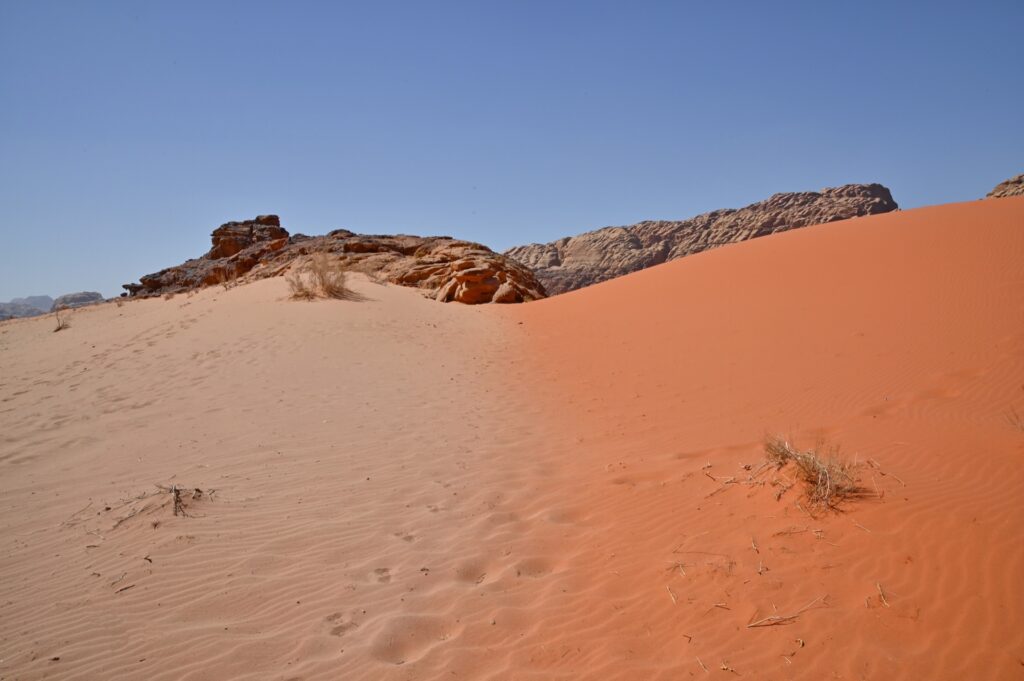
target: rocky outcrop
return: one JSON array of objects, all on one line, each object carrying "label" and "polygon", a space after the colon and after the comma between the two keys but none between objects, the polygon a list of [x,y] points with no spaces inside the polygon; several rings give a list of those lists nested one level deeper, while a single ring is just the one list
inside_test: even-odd
[{"label": "rocky outcrop", "polygon": [[1024,174],[1021,174],[1000,183],[987,194],[986,198],[1001,198],[1024,195]]},{"label": "rocky outcrop", "polygon": [[514,247],[504,253],[531,268],[550,295],[570,291],[682,257],[720,246],[800,227],[895,210],[897,205],[888,189],[878,183],[824,189],[819,192],[782,193],[738,210],[728,209],[711,212],[684,221],[647,221],[624,227],[609,227],[547,243]]},{"label": "rocky outcrop", "polygon": [[54,300],[51,310],[55,310],[80,307],[95,304],[104,301],[104,297],[98,292],[78,292],[63,295]]},{"label": "rocky outcrop", "polygon": [[218,259],[230,257],[260,242],[274,242],[282,239],[286,241],[289,235],[287,231],[281,228],[278,216],[274,215],[262,215],[251,221],[237,222],[229,222],[216,229],[211,235],[213,245],[207,256],[211,259]]},{"label": "rocky outcrop", "polygon": [[132,295],[145,296],[184,291],[220,283],[281,275],[317,253],[329,253],[341,260],[348,269],[363,272],[376,279],[420,289],[427,295],[440,301],[471,304],[524,302],[545,297],[544,288],[529,270],[518,262],[478,244],[445,237],[386,236],[362,235],[345,230],[336,230],[324,236],[289,235],[276,216],[268,215],[249,221],[225,223],[211,234],[212,248],[203,256],[140,278],[139,283],[124,286]]}]

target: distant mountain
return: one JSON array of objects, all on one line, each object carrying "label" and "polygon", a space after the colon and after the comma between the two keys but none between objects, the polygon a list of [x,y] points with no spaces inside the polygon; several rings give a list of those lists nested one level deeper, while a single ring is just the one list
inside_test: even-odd
[{"label": "distant mountain", "polygon": [[54,300],[51,307],[52,310],[80,307],[101,302],[105,299],[102,294],[98,292],[77,292],[63,295]]},{"label": "distant mountain", "polygon": [[42,296],[31,296],[23,298],[15,298],[8,302],[4,303],[0,303],[0,320],[14,318],[20,318],[37,316],[49,312],[54,302],[52,298],[43,294]]},{"label": "distant mountain", "polygon": [[718,210],[683,221],[647,221],[624,227],[608,227],[543,244],[533,244],[511,248],[504,253],[533,270],[549,295],[567,292],[715,247],[801,227],[895,210],[899,208],[887,188],[879,184],[852,184],[816,192],[781,193],[743,208]]},{"label": "distant mountain", "polygon": [[23,318],[43,315],[57,309],[72,308],[103,302],[104,298],[99,292],[78,292],[66,294],[54,299],[47,295],[16,298],[6,303],[0,303],[0,320],[15,318]]},{"label": "distant mountain", "polygon": [[37,296],[31,296],[23,298],[16,298],[11,300],[10,303],[15,304],[29,305],[42,311],[43,312],[49,312],[53,305],[54,299],[47,295],[41,295]]}]

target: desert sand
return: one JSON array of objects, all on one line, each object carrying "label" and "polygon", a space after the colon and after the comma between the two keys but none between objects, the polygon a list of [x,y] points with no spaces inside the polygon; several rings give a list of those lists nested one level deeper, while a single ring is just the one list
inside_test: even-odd
[{"label": "desert sand", "polygon": [[[647,679],[710,678],[817,679],[1020,678],[1024,660],[1024,197],[887,213],[803,229],[713,250],[550,299],[516,306],[471,307],[427,301],[415,291],[350,277],[358,300],[290,302],[284,279],[75,310],[67,329],[54,334],[52,316],[0,323],[0,679]],[[832,511],[813,508],[795,486],[776,498],[785,473],[762,467],[764,437],[774,433],[808,448],[819,441],[858,461],[866,494]],[[174,515],[170,486],[181,487],[185,515]]]}]

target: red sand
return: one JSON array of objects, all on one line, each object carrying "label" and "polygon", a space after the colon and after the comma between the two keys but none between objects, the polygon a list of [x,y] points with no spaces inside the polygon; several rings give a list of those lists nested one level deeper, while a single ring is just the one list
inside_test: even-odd
[{"label": "red sand", "polygon": [[[280,278],[233,289],[75,311],[70,329],[54,334],[50,318],[0,324],[0,678],[299,679],[671,679],[697,677],[888,679],[1020,678],[1024,665],[1024,429],[1024,333],[1024,199],[1003,199],[915,210],[803,229],[706,253],[525,307],[438,306],[409,290],[355,281],[366,302],[290,303]],[[776,487],[742,484],[762,461],[766,433],[784,434],[808,447],[820,438],[865,462],[863,481],[873,494],[834,513],[810,512],[794,488],[775,501]],[[166,495],[146,496],[157,482],[217,489],[186,518],[172,516]],[[795,613],[810,604],[790,625],[747,628],[752,619]]]},{"label": "red sand", "polygon": [[[524,323],[553,390],[559,390],[581,440],[569,460],[574,507],[581,510],[576,590],[537,636],[553,649],[547,663],[573,676],[596,674],[604,678],[678,678],[724,667],[753,678],[933,679],[1018,678],[1024,673],[1024,433],[1012,413],[1024,414],[1024,198],[934,207],[804,229],[706,253],[513,311]],[[776,503],[773,489],[720,482],[763,460],[762,438],[778,432],[810,447],[820,438],[881,467],[864,473],[867,486],[885,496],[847,504],[843,513],[809,516],[796,506],[792,491]],[[747,629],[753,618],[792,613],[823,595],[828,599],[787,626]]]}]

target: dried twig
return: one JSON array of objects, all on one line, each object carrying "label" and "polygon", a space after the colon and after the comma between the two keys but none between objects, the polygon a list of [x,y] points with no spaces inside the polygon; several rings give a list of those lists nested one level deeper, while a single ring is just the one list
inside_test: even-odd
[{"label": "dried twig", "polygon": [[788,615],[774,615],[750,622],[746,626],[750,628],[779,625],[791,623],[801,614],[815,605],[819,602],[827,598],[826,594],[815,599],[792,614]]},{"label": "dried twig", "polygon": [[774,533],[773,532],[773,536],[781,536],[798,534],[806,532],[810,529],[806,526],[803,527],[792,527],[781,530]]},{"label": "dried twig", "polygon": [[697,662],[706,673],[710,673],[709,670],[704,664],[699,657],[696,657]]},{"label": "dried twig", "polygon": [[65,520],[61,522],[61,526],[69,524],[80,514],[92,506],[92,500],[86,506],[72,514]]},{"label": "dried twig", "polygon": [[876,587],[879,594],[880,599],[882,603],[886,607],[891,607],[885,596],[884,591],[880,584],[876,582]]},{"label": "dried twig", "polygon": [[672,590],[668,585],[666,585],[666,589],[674,605],[678,604],[677,603],[677,598],[673,591]]}]

